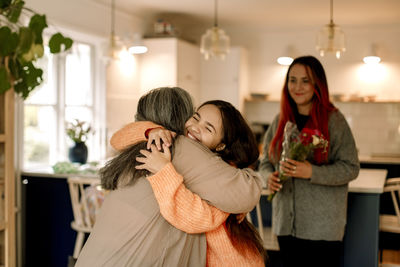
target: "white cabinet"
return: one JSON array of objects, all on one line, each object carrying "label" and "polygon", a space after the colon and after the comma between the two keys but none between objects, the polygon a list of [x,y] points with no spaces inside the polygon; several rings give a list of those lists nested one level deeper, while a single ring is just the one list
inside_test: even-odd
[{"label": "white cabinet", "polygon": [[141,66],[140,81],[141,95],[149,90],[157,87],[172,86],[177,86],[186,90],[192,95],[195,105],[199,104],[200,89],[199,88],[200,56],[199,47],[195,45],[176,38],[149,38],[144,40],[144,43],[149,49],[147,53],[142,55],[140,64]]},{"label": "white cabinet", "polygon": [[244,100],[248,93],[248,75],[247,51],[241,47],[232,47],[230,52],[224,60],[212,58],[208,60],[202,58],[200,62],[200,101],[201,103],[208,100],[219,99],[227,101],[231,103],[242,112],[244,108]]}]

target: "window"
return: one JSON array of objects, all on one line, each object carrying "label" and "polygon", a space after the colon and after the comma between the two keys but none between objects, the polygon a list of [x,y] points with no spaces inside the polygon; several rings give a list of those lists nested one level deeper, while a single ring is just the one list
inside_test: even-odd
[{"label": "window", "polygon": [[95,84],[105,84],[97,79],[99,68],[94,66],[99,61],[95,58],[97,46],[74,40],[73,46],[68,53],[52,55],[46,47],[44,56],[38,63],[44,72],[42,85],[35,89],[23,104],[23,140],[22,155],[23,169],[34,169],[38,167],[51,166],[60,161],[68,161],[68,149],[74,144],[65,133],[66,122],[71,122],[75,119],[87,122],[92,126],[93,131],[86,142],[89,152],[88,161],[99,161],[104,153],[105,147],[102,143],[102,133],[103,117],[102,112],[95,112],[104,109],[100,107],[101,103],[98,99],[104,98],[104,93],[101,87]]}]

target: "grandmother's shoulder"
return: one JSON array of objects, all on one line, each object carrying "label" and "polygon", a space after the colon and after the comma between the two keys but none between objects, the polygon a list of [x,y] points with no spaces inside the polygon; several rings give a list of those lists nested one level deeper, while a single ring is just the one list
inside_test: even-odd
[{"label": "grandmother's shoulder", "polygon": [[175,145],[175,151],[179,151],[181,150],[194,152],[199,151],[201,151],[205,153],[212,153],[207,147],[202,144],[187,137],[182,135],[179,135],[175,140],[174,147]]}]

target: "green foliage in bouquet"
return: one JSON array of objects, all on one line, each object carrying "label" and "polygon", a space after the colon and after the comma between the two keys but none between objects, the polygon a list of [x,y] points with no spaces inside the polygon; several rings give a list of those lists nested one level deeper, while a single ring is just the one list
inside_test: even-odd
[{"label": "green foliage in bouquet", "polygon": [[[0,94],[4,93],[12,88],[19,95],[25,100],[33,90],[43,82],[43,70],[39,68],[35,67],[34,63],[44,55],[43,34],[44,29],[48,27],[45,15],[41,15],[30,9],[25,6],[25,2],[21,0],[0,0]],[[68,50],[72,46],[73,42],[70,38],[66,38],[60,33],[54,33],[51,37],[48,45],[51,53],[57,53]],[[27,25],[22,22],[20,21],[28,21]]]},{"label": "green foliage in bouquet", "polygon": [[[315,129],[304,128],[300,133],[298,130],[296,124],[291,122],[287,122],[284,129],[284,139],[282,145],[282,152],[281,156],[280,161],[283,161],[287,158],[301,162],[306,160],[306,159],[315,149],[320,148],[324,149],[323,153],[327,153],[326,149],[328,145],[328,141],[324,137],[320,131]],[[291,177],[286,175],[281,171],[279,171],[279,178],[282,184]],[[271,202],[277,192],[268,195],[268,200]]]}]

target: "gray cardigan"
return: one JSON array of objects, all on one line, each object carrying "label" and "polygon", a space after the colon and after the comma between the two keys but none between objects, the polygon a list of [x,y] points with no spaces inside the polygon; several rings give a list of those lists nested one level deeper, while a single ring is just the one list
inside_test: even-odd
[{"label": "gray cardigan", "polygon": [[[276,195],[273,200],[273,226],[275,234],[280,235],[291,235],[299,238],[311,240],[325,240],[329,241],[342,240],[344,235],[346,220],[348,189],[348,183],[357,177],[359,172],[359,163],[357,151],[354,139],[350,129],[343,115],[339,110],[331,114],[329,120],[330,147],[328,153],[328,163],[323,165],[317,166],[312,163],[312,158],[307,159],[312,165],[312,175],[311,179],[307,179],[291,178],[285,182],[281,190]],[[274,166],[269,160],[265,152],[260,164],[259,172],[264,180],[275,170]],[[264,136],[264,151],[268,151],[269,145],[276,131],[279,119],[278,114]]]}]

